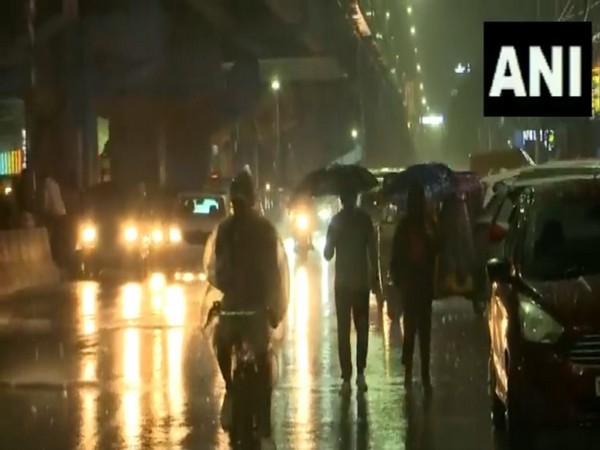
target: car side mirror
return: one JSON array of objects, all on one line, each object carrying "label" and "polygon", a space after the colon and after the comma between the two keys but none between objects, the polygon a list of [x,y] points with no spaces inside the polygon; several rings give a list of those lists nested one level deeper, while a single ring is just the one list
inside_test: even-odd
[{"label": "car side mirror", "polygon": [[487,271],[489,279],[493,282],[508,283],[513,280],[512,270],[511,264],[507,260],[501,259],[493,259],[487,262]]}]

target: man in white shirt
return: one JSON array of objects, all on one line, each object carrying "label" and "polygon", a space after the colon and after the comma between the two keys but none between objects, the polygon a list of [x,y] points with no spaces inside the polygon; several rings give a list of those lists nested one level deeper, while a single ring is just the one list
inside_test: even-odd
[{"label": "man in white shirt", "polygon": [[50,174],[44,174],[43,179],[42,193],[43,197],[43,205],[42,205],[45,224],[48,230],[53,258],[56,262],[60,262],[62,252],[63,240],[61,237],[61,225],[64,221],[66,217],[66,209],[59,184],[56,181]]}]

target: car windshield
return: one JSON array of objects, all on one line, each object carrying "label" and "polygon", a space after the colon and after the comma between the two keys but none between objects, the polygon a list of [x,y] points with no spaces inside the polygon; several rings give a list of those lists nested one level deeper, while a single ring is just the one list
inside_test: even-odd
[{"label": "car windshield", "polygon": [[85,197],[85,210],[91,215],[100,218],[112,218],[126,214],[140,214],[140,199],[130,192],[123,191],[115,186],[106,184],[107,185],[99,185],[90,190]]},{"label": "car windshield", "polygon": [[600,197],[578,196],[565,196],[544,202],[537,208],[528,224],[525,246],[523,272],[526,277],[539,280],[553,280],[574,278],[587,275],[600,274]]},{"label": "car windshield", "polygon": [[224,200],[222,197],[213,195],[196,195],[192,196],[188,196],[180,197],[178,205],[178,210],[180,215],[190,217],[212,217],[221,218],[226,215],[226,205]]}]

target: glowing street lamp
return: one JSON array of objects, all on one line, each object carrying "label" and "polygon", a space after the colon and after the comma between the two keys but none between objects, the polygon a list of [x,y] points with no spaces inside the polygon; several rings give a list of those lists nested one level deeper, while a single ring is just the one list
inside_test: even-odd
[{"label": "glowing street lamp", "polygon": [[358,130],[356,129],[352,129],[351,131],[351,135],[353,139],[357,139],[358,135]]},{"label": "glowing street lamp", "polygon": [[274,166],[275,170],[279,170],[279,163],[281,152],[281,143],[280,120],[280,105],[279,92],[281,88],[280,80],[274,78],[271,83],[271,90],[275,93],[276,109],[276,156],[274,160]]},{"label": "glowing street lamp", "polygon": [[424,90],[424,84],[422,83],[420,83],[419,88],[420,86],[420,90]]},{"label": "glowing street lamp", "polygon": [[410,30],[411,35],[415,36],[416,34],[416,29],[413,25]]},{"label": "glowing street lamp", "polygon": [[426,98],[422,98],[422,105],[426,106],[427,105],[427,101]]},{"label": "glowing street lamp", "polygon": [[416,67],[418,72],[421,72],[421,65],[419,64],[418,63]]},{"label": "glowing street lamp", "polygon": [[410,6],[407,7],[407,12],[409,15],[412,14],[412,7]]}]

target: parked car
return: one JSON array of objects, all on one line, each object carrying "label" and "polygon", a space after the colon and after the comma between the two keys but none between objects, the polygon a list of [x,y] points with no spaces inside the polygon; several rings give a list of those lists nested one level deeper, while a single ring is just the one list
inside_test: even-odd
[{"label": "parked car", "polygon": [[581,161],[570,161],[550,163],[521,170],[517,175],[499,182],[494,186],[494,192],[490,200],[485,206],[474,227],[474,237],[477,265],[475,279],[475,295],[478,300],[474,304],[479,312],[489,298],[489,283],[486,272],[485,265],[488,260],[495,257],[503,258],[504,245],[503,241],[511,212],[514,208],[514,200],[522,190],[528,187],[543,185],[553,182],[572,181],[600,176],[600,161],[592,162],[588,160]]},{"label": "parked car", "polygon": [[496,426],[507,426],[510,440],[527,448],[536,430],[541,428],[600,424],[600,256],[600,181],[589,179],[547,183],[526,187],[514,199],[505,234],[503,256],[492,259],[487,265],[491,286],[488,320],[490,339],[489,379],[493,418]]}]

